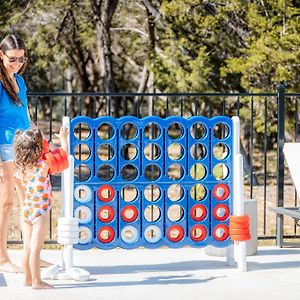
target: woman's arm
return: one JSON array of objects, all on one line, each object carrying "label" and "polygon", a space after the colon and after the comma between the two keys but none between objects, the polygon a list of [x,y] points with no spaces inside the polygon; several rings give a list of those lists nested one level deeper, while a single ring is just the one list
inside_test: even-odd
[{"label": "woman's arm", "polygon": [[30,128],[32,129],[36,129],[37,127],[35,123],[31,120],[31,116],[30,115],[28,107],[27,109],[28,119],[30,124]]}]

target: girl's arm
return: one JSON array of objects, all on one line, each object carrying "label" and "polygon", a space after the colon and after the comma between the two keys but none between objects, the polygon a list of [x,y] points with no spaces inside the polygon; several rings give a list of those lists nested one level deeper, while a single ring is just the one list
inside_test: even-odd
[{"label": "girl's arm", "polygon": [[69,130],[67,128],[63,127],[61,127],[60,130],[59,134],[56,134],[56,135],[59,139],[61,144],[61,148],[67,153],[68,153],[68,144],[67,137],[68,139]]},{"label": "girl's arm", "polygon": [[42,176],[44,177],[48,177],[47,176],[49,172],[49,166],[46,160],[44,160],[44,164],[45,162],[44,167],[42,172]]}]

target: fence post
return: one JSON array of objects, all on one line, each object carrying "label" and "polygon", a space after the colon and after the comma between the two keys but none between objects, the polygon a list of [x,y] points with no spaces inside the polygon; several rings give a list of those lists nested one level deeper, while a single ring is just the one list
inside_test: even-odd
[{"label": "fence post", "polygon": [[[283,207],[284,203],[284,160],[283,149],[284,143],[285,121],[285,85],[282,81],[278,86],[278,119],[277,150],[277,207]],[[283,215],[277,213],[276,222],[276,242],[277,246],[282,247],[283,245]]]}]

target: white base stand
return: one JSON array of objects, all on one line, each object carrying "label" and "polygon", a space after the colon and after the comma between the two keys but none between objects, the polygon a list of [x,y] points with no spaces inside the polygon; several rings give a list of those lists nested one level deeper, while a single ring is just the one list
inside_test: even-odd
[{"label": "white base stand", "polygon": [[90,273],[84,269],[73,267],[65,271],[62,269],[57,265],[54,265],[49,267],[42,270],[41,274],[41,278],[44,280],[48,279],[51,280],[69,280],[84,281],[88,281],[90,277]]}]

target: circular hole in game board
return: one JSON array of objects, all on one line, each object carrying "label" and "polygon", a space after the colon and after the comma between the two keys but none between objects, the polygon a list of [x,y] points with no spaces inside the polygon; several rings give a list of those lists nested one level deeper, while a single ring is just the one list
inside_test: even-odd
[{"label": "circular hole in game board", "polygon": [[167,236],[169,240],[175,243],[176,242],[180,242],[184,237],[184,229],[179,225],[173,225],[169,227],[167,232]]},{"label": "circular hole in game board", "polygon": [[168,126],[168,128],[167,133],[169,138],[175,140],[180,139],[183,135],[184,131],[182,125],[180,123],[176,122],[172,123]]},{"label": "circular hole in game board", "polygon": [[97,177],[102,181],[108,181],[112,179],[114,175],[114,169],[111,165],[107,164],[102,164],[98,169],[97,173]]},{"label": "circular hole in game board", "polygon": [[128,164],[124,166],[123,166],[121,171],[121,175],[123,179],[127,181],[131,181],[135,179],[136,178],[138,174],[138,170],[137,169],[134,165]]},{"label": "circular hole in game board", "polygon": [[89,138],[91,134],[91,130],[90,126],[86,123],[82,122],[84,123],[79,123],[75,125],[74,129],[74,133],[75,137],[79,140],[85,140]]},{"label": "circular hole in game board", "polygon": [[86,181],[90,178],[91,174],[91,170],[90,169],[87,165],[83,164],[79,164],[81,165],[77,165],[74,169],[74,176],[77,181],[82,182]]},{"label": "circular hole in game board", "polygon": [[88,160],[90,158],[91,154],[90,147],[86,144],[77,144],[74,148],[73,154],[74,154],[75,159],[82,161]]},{"label": "circular hole in game board", "polygon": [[216,165],[215,166],[213,169],[213,176],[218,180],[223,180],[227,178],[229,174],[229,170],[227,166],[224,164],[220,163]]},{"label": "circular hole in game board", "polygon": [[98,219],[102,222],[107,223],[111,222],[115,217],[115,210],[110,206],[102,206],[98,211],[97,216],[98,214]]},{"label": "circular hole in game board", "polygon": [[218,221],[224,221],[229,217],[230,213],[229,207],[227,205],[221,204],[219,204],[214,208],[213,213],[214,218]]},{"label": "circular hole in game board", "polygon": [[193,240],[197,242],[200,242],[204,240],[207,236],[207,231],[206,227],[200,224],[197,224],[193,226],[190,232],[190,235]]},{"label": "circular hole in game board", "polygon": [[100,241],[104,243],[109,243],[113,241],[115,237],[115,233],[114,229],[110,226],[104,226],[99,229],[97,236],[99,240]]},{"label": "circular hole in game board", "polygon": [[74,196],[75,200],[81,203],[85,203],[89,202],[92,198],[92,192],[90,187],[86,185],[77,185],[74,190]]},{"label": "circular hole in game board", "polygon": [[175,205],[172,205],[168,208],[167,213],[168,219],[172,222],[176,222],[180,221],[183,217],[184,216],[184,212],[183,207],[177,204],[173,204]]},{"label": "circular hole in game board", "polygon": [[162,232],[160,228],[158,226],[154,225],[150,225],[145,229],[144,234],[145,239],[150,243],[157,243],[162,237]]},{"label": "circular hole in game board", "polygon": [[213,237],[218,241],[223,241],[227,239],[229,235],[229,229],[227,225],[223,224],[219,224],[213,228]]},{"label": "circular hole in game board", "polygon": [[159,167],[155,164],[148,164],[144,170],[144,175],[146,179],[152,181],[156,180],[160,177],[161,173],[161,171]]},{"label": "circular hole in game board", "polygon": [[197,201],[200,201],[204,199],[206,195],[206,189],[203,185],[199,184],[196,184],[191,188],[190,193],[191,198]]},{"label": "circular hole in game board", "polygon": [[108,144],[101,144],[98,148],[97,150],[97,154],[99,158],[103,161],[107,161],[113,158],[114,154],[114,150],[112,146]]},{"label": "circular hole in game board", "polygon": [[103,123],[98,127],[97,132],[98,137],[102,140],[108,140],[112,138],[114,134],[114,128],[111,124],[107,123]]},{"label": "circular hole in game board", "polygon": [[75,209],[74,214],[75,218],[78,218],[79,223],[85,224],[89,223],[92,219],[92,213],[89,207],[85,206],[80,206]]},{"label": "circular hole in game board", "polygon": [[137,198],[138,192],[136,187],[132,185],[127,185],[123,187],[121,191],[121,195],[124,201],[127,202],[131,202],[135,200]]},{"label": "circular hole in game board", "polygon": [[115,196],[116,193],[114,189],[111,185],[107,184],[106,184],[99,186],[97,193],[99,200],[103,202],[108,202],[112,201]]},{"label": "circular hole in game board", "polygon": [[206,148],[203,144],[197,143],[196,143],[192,145],[190,149],[190,154],[194,160],[200,160],[204,158],[206,154]]},{"label": "circular hole in game board", "polygon": [[195,180],[200,180],[204,178],[206,174],[206,170],[204,166],[205,165],[199,164],[201,163],[198,163],[194,164],[191,168],[190,173],[191,177]]},{"label": "circular hole in game board", "polygon": [[169,179],[174,180],[178,180],[182,178],[184,173],[183,167],[179,164],[174,163],[169,166],[167,172]]},{"label": "circular hole in game board", "polygon": [[79,229],[79,244],[86,244],[90,242],[92,238],[92,234],[90,229],[88,227],[84,226],[80,226]]},{"label": "circular hole in game board", "polygon": [[161,214],[160,208],[158,206],[154,205],[148,205],[144,211],[144,215],[145,219],[149,222],[155,222],[160,218]]},{"label": "circular hole in game board", "polygon": [[207,214],[207,210],[205,206],[200,204],[197,204],[193,206],[190,211],[190,215],[193,220],[197,222],[201,222],[202,221],[206,218]]},{"label": "circular hole in game board", "polygon": [[122,157],[126,160],[132,160],[136,158],[138,150],[134,144],[129,143],[127,144],[126,144],[122,147],[121,152]]},{"label": "circular hole in game board", "polygon": [[144,133],[145,137],[151,140],[157,139],[160,135],[161,133],[160,126],[158,124],[151,122],[145,126]]},{"label": "circular hole in game board", "polygon": [[88,238],[88,233],[84,230],[80,230],[79,233],[79,237],[80,241],[85,240]]},{"label": "circular hole in game board", "polygon": [[137,129],[135,125],[131,123],[127,123],[123,125],[121,129],[121,134],[124,139],[129,140],[135,138],[137,134]]},{"label": "circular hole in game board", "polygon": [[184,154],[184,150],[181,144],[177,143],[173,143],[168,146],[168,155],[171,160],[177,160],[181,158],[182,158],[183,154]]},{"label": "circular hole in game board", "polygon": [[128,222],[132,222],[136,221],[139,215],[139,211],[138,210],[135,206],[131,205],[128,205],[124,207],[123,208],[121,211],[121,217],[123,221]]},{"label": "circular hole in game board", "polygon": [[157,185],[154,185],[150,184],[152,185],[147,185],[144,191],[144,195],[146,199],[147,200],[151,202],[155,202],[156,201],[160,198],[161,194],[161,190],[160,189]]},{"label": "circular hole in game board", "polygon": [[219,123],[215,125],[213,129],[214,136],[218,139],[223,139],[227,137],[228,137],[229,133],[229,129],[227,125],[224,123]]},{"label": "circular hole in game board", "polygon": [[149,160],[154,160],[158,159],[161,153],[160,148],[157,144],[151,143],[149,143],[144,149],[144,153],[145,157]]},{"label": "circular hole in game board", "polygon": [[122,240],[126,243],[131,244],[135,243],[138,239],[139,237],[138,230],[133,226],[132,226],[128,225],[130,226],[125,226],[121,231],[121,235],[120,235]]},{"label": "circular hole in game board", "polygon": [[192,125],[190,129],[191,136],[195,139],[201,139],[205,137],[207,131],[205,125],[199,122],[197,122]]},{"label": "circular hole in game board", "polygon": [[228,157],[229,153],[229,149],[227,145],[223,143],[219,143],[215,145],[213,149],[213,154],[215,158],[219,160],[226,159]]},{"label": "circular hole in game board", "polygon": [[174,184],[170,185],[167,192],[168,198],[172,201],[178,201],[183,198],[184,192],[182,186],[178,184]]}]

